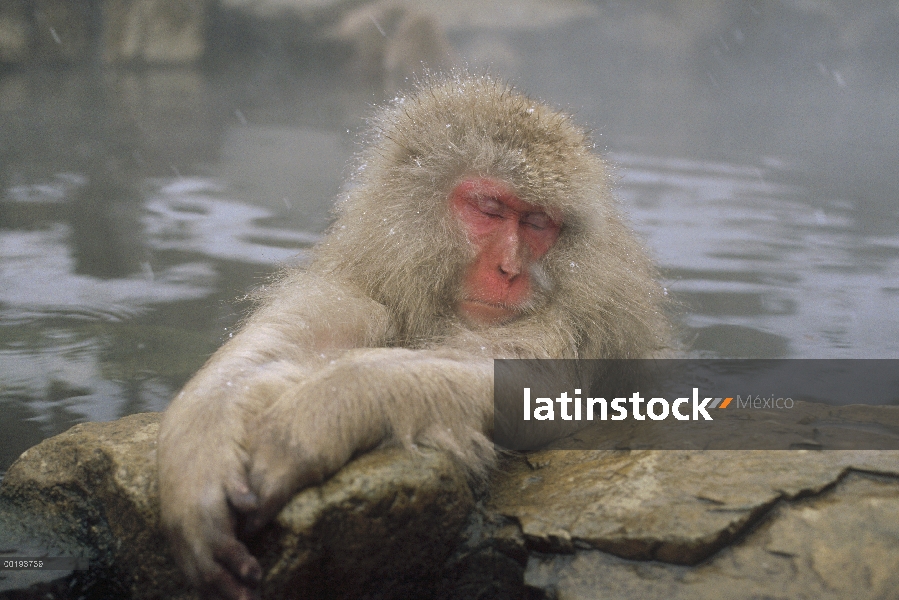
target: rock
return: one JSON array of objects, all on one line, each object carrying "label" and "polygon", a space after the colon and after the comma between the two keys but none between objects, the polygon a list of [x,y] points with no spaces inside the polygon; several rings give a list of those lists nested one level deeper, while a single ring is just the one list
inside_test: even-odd
[{"label": "rock", "polygon": [[554,443],[551,447],[560,449],[747,450],[899,450],[899,407],[886,405],[853,405],[835,406],[816,402],[796,401],[787,409],[738,407],[734,401],[728,410],[713,409],[714,421],[679,421],[670,418],[662,421],[629,419],[619,423],[599,422]]},{"label": "rock", "polygon": [[79,2],[75,3],[62,0],[33,0],[32,40],[34,58],[41,63],[74,63],[91,59],[93,48],[93,8],[89,3]]},{"label": "rock", "polygon": [[15,63],[24,61],[28,57],[29,47],[30,29],[27,12],[24,5],[20,3],[7,2],[0,5],[0,63]]},{"label": "rock", "polygon": [[220,58],[226,63],[246,54],[247,48],[254,48],[270,56],[289,57],[290,61],[318,59],[344,71],[343,77],[382,84],[384,89],[391,93],[409,85],[410,81],[428,71],[446,70],[461,62],[440,21],[431,13],[439,6],[431,6],[422,11],[416,4],[398,0],[226,0],[212,15],[209,43],[212,56]]},{"label": "rock", "polygon": [[69,0],[17,0],[0,5],[0,62],[11,63],[60,64],[83,64],[98,60],[108,64],[134,63],[148,65],[191,64],[202,58],[206,44],[206,26],[211,4],[210,0],[98,0],[91,2],[73,2]]},{"label": "rock", "polygon": [[210,13],[210,26],[208,30],[208,40],[211,54],[226,64],[236,58],[245,58],[250,49],[267,55],[291,60],[337,55],[339,60],[346,59],[350,49],[341,44],[327,44],[325,33],[342,19],[346,13],[365,3],[368,0],[220,0]]},{"label": "rock", "polygon": [[834,487],[816,496],[792,502],[780,502],[764,522],[737,545],[725,549],[707,561],[692,568],[656,562],[639,562],[622,559],[600,551],[581,551],[571,555],[532,558],[526,574],[526,583],[540,589],[550,597],[579,598],[655,598],[700,600],[758,598],[792,600],[799,599],[892,598],[899,587],[899,575],[894,568],[899,552],[896,541],[899,536],[899,480],[852,471]]},{"label": "rock", "polygon": [[[553,448],[504,459],[491,482],[491,498],[477,503],[461,469],[446,455],[424,449],[414,454],[397,449],[376,450],[353,461],[323,485],[302,491],[284,508],[273,524],[248,543],[265,567],[264,598],[596,598],[889,598],[899,584],[894,566],[899,558],[899,451],[721,451],[577,450]],[[158,414],[141,414],[111,422],[81,424],[28,450],[9,470],[0,489],[0,555],[82,556],[89,560],[90,570],[0,573],[0,598],[134,597],[195,599],[159,531],[155,463]],[[891,407],[871,407],[870,416],[888,418]]]},{"label": "rock", "polygon": [[494,484],[492,504],[496,511],[519,522],[531,555],[524,582],[549,597],[596,598],[600,590],[603,598],[800,598],[846,597],[850,589],[854,598],[886,598],[899,581],[891,567],[899,557],[899,451],[594,451],[544,450],[510,465]]},{"label": "rock", "polygon": [[0,63],[15,63],[79,65],[94,63],[119,66],[192,65],[209,56],[214,64],[217,56],[225,65],[254,51],[292,61],[318,57],[347,67],[350,73],[383,79],[391,90],[406,84],[407,78],[428,68],[435,70],[448,68],[459,60],[438,19],[399,0],[97,0],[90,2],[72,2],[68,0],[18,0],[0,3]]},{"label": "rock", "polygon": [[193,64],[202,57],[205,47],[206,19],[210,3],[206,0],[106,0],[104,4],[102,58],[106,63],[119,63],[136,62],[144,64]]},{"label": "rock", "polygon": [[[301,491],[283,510],[272,525],[250,544],[266,571],[263,597],[405,597],[424,594],[439,584],[443,565],[455,548],[474,502],[462,470],[448,456],[425,449],[415,455],[395,448],[369,453],[347,466],[322,486]],[[91,571],[71,575],[95,587],[117,585],[133,598],[193,598],[159,531],[155,452],[159,414],[139,414],[108,423],[83,423],[26,451],[10,468],[0,487],[0,524],[14,520],[16,515],[39,515],[44,530],[27,534],[45,545],[44,538],[65,539],[69,553],[75,545],[91,560]],[[21,539],[23,532],[15,531],[5,537]]]},{"label": "rock", "polygon": [[[121,587],[134,597],[151,597],[152,592],[159,591],[159,596],[182,597],[186,584],[169,553],[158,526],[158,500],[155,450],[159,414],[137,414],[113,422],[81,424],[26,451],[9,469],[0,487],[0,508],[26,515],[37,515],[46,520],[52,535],[64,540],[76,540],[91,561],[91,570],[110,573]],[[52,536],[38,531],[36,537],[42,540]]]},{"label": "rock", "polygon": [[278,515],[275,525],[250,548],[260,557],[265,571],[264,596],[274,598],[359,598],[376,596],[386,598],[428,597],[427,589],[438,585],[441,567],[458,543],[460,533],[473,506],[473,499],[462,470],[446,455],[426,449],[415,455],[396,448],[364,454],[321,486],[302,491]]}]

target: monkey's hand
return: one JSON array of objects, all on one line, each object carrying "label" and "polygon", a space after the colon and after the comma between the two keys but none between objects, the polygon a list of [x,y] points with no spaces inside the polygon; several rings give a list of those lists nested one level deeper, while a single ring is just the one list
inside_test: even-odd
[{"label": "monkey's hand", "polygon": [[[260,415],[287,390],[300,389],[310,373],[314,373],[334,355],[338,356],[348,348],[380,344],[387,328],[386,309],[353,289],[325,281],[317,276],[299,272],[282,281],[241,332],[218,351],[167,408],[160,426],[158,453],[161,522],[187,575],[206,595],[219,598],[250,598],[262,575],[259,564],[237,537],[247,532],[246,519],[259,513],[259,503],[248,479],[247,435],[255,423],[266,423]],[[266,434],[264,430],[253,437],[257,440]],[[283,456],[284,448],[272,450]]]},{"label": "monkey's hand", "polygon": [[161,425],[159,443],[159,471],[161,524],[169,539],[180,566],[206,598],[249,599],[255,596],[253,591],[259,584],[262,572],[258,562],[236,536],[241,513],[256,510],[257,500],[247,483],[244,453],[238,440],[222,435],[223,431],[243,430],[208,421],[228,420],[229,414],[208,416],[204,424],[188,418],[179,410],[167,412]]},{"label": "monkey's hand", "polygon": [[482,470],[493,458],[493,446],[486,434],[492,426],[493,360],[472,357],[462,352],[382,348],[352,350],[323,368],[301,385],[284,393],[249,428],[248,446],[250,487],[259,499],[259,509],[248,516],[249,530],[258,529],[272,519],[294,493],[304,487],[318,483],[338,470],[356,453],[382,445],[403,445],[411,448],[419,444],[449,451],[474,471]]}]

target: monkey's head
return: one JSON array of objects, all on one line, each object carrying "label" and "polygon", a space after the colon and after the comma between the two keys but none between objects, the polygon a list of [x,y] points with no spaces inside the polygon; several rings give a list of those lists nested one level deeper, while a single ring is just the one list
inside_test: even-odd
[{"label": "monkey's head", "polygon": [[414,94],[400,99],[371,120],[370,134],[349,188],[337,206],[337,219],[316,254],[316,265],[353,283],[388,308],[398,344],[415,345],[464,327],[492,337],[531,337],[535,327],[556,335],[550,355],[633,355],[626,335],[637,336],[642,351],[647,331],[658,330],[660,292],[645,254],[619,219],[607,172],[585,132],[571,122],[570,118],[492,78],[458,73],[423,82]]}]

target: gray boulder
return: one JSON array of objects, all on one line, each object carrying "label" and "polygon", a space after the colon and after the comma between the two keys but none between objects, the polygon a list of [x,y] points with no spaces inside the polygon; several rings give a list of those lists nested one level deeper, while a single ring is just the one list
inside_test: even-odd
[{"label": "gray boulder", "polygon": [[[272,525],[248,542],[265,567],[264,598],[846,598],[889,598],[899,586],[893,566],[899,559],[899,452],[834,450],[730,451],[572,450],[593,433],[583,432],[548,449],[521,456],[505,456],[493,475],[489,491],[474,489],[451,458],[433,451],[376,450],[355,460],[321,486],[301,491],[283,510]],[[109,423],[84,423],[29,450],[11,467],[0,487],[0,549],[5,556],[79,556],[88,560],[87,571],[0,571],[0,598],[195,598],[159,531],[155,452],[159,414],[140,414]],[[899,408],[871,406],[851,426],[889,436]],[[812,421],[793,422],[788,419],[773,429],[788,448],[796,437],[807,440]],[[627,431],[619,443],[644,439],[645,432]]]},{"label": "gray boulder", "polygon": [[[250,543],[266,570],[263,596],[274,598],[297,597],[309,598],[410,597],[438,586],[444,564],[453,552],[473,506],[473,498],[462,470],[447,456],[427,449],[411,454],[394,448],[363,455],[321,486],[300,492],[281,512],[274,523]],[[53,572],[67,580],[70,587],[114,586],[132,598],[194,598],[171,555],[158,525],[158,497],[156,475],[156,442],[159,414],[139,414],[108,423],[85,423],[29,449],[11,466],[0,487],[0,524],[8,524],[0,534],[12,556],[63,550],[63,555],[88,557],[92,569],[71,574]],[[23,582],[0,583],[0,590],[10,591]],[[12,526],[24,519],[32,521],[28,527]]]}]

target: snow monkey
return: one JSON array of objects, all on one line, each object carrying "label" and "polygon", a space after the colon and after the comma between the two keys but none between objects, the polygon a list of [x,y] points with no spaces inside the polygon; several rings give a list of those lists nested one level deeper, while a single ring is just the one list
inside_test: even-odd
[{"label": "snow monkey", "polygon": [[645,251],[622,220],[611,192],[609,175],[586,133],[564,115],[489,77],[458,73],[432,77],[372,118],[370,132],[347,190],[337,203],[335,221],[304,266],[289,270],[260,293],[259,305],[238,333],[217,351],[171,403],[161,422],[158,452],[162,523],[190,579],[212,597],[251,598],[261,579],[261,567],[239,538],[235,522],[254,532],[272,519],[293,494],[332,475],[357,453],[383,445],[422,445],[450,452],[475,474],[484,472],[493,459],[493,358],[639,358],[670,345],[663,293]]}]

